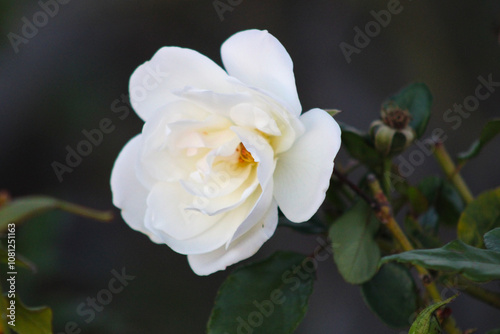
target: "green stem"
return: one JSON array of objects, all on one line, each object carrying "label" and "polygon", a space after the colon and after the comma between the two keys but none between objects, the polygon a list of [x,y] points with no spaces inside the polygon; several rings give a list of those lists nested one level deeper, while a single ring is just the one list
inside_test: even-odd
[{"label": "green stem", "polygon": [[57,205],[59,209],[67,212],[86,217],[105,222],[113,220],[113,214],[109,211],[101,211],[92,209],[72,203],[60,201]]},{"label": "green stem", "polygon": [[392,163],[392,159],[390,158],[386,158],[384,159],[383,160],[383,176],[382,174],[383,185],[385,193],[389,200],[391,199],[392,186],[391,177]]},{"label": "green stem", "polygon": [[473,196],[467,185],[459,173],[458,170],[442,142],[437,142],[434,146],[434,150],[433,152],[436,159],[440,165],[446,175],[452,182],[463,199],[468,204],[474,200]]},{"label": "green stem", "polygon": [[[398,242],[404,251],[410,251],[414,249],[410,242],[394,218],[390,204],[381,188],[378,180],[373,175],[369,175],[367,179],[370,188],[375,198],[375,201],[379,203],[380,209],[375,211],[378,218],[387,228]],[[425,267],[415,266],[424,284],[423,284],[428,294],[432,299],[433,301],[438,302],[443,301],[435,283],[430,278],[431,276]],[[444,320],[443,326],[448,334],[462,334],[462,331],[458,327],[454,318],[451,316]]]}]

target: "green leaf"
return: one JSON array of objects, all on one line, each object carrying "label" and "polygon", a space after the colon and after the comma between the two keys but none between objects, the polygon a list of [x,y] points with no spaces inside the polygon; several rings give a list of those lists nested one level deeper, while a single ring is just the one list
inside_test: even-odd
[{"label": "green leaf", "polygon": [[382,266],[377,274],[369,281],[362,285],[362,294],[365,301],[372,311],[384,322],[391,327],[398,328],[406,327],[412,324],[408,321],[417,309],[417,289],[411,274],[407,268],[401,265],[392,263],[389,263]]},{"label": "green leaf", "polygon": [[483,128],[480,135],[480,138],[473,143],[467,151],[458,154],[458,160],[462,163],[478,155],[484,146],[497,135],[500,133],[500,119],[489,120]]},{"label": "green leaf", "polygon": [[[432,248],[441,247],[442,245],[439,240],[434,234],[422,228],[422,227],[416,220],[409,216],[407,216],[404,221],[405,231],[414,245],[418,246],[414,248]],[[422,217],[431,216],[427,214]],[[430,210],[427,212],[435,212]]]},{"label": "green leaf", "polygon": [[391,261],[395,261],[405,263],[410,263],[427,268],[452,274],[459,273],[463,275],[467,279],[478,282],[483,282],[500,278],[500,253],[492,250],[486,250],[470,246],[458,240],[454,240],[441,248],[413,250],[394,255],[387,256],[381,259],[381,263],[386,263]]},{"label": "green leaf", "polygon": [[454,226],[458,223],[460,215],[463,212],[465,205],[461,197],[455,188],[451,183],[446,180],[443,180],[442,185],[439,191],[437,200],[435,202],[434,206],[439,216],[440,222],[445,224]]},{"label": "green leaf", "polygon": [[440,329],[435,317],[434,312],[441,307],[451,302],[456,296],[447,299],[446,300],[429,306],[420,313],[417,318],[412,325],[410,329],[408,334],[436,334],[441,333],[441,329]]},{"label": "green leaf", "polygon": [[335,221],[330,228],[329,235],[332,242],[332,246],[334,253],[334,260],[340,273],[346,281],[352,284],[361,284],[371,279],[376,273],[380,256],[380,251],[374,237],[379,228],[380,223],[376,218],[372,210],[365,202],[360,200],[350,209]]},{"label": "green leaf", "polygon": [[409,111],[412,117],[410,125],[416,132],[416,138],[421,137],[425,131],[428,122],[430,117],[432,101],[433,99],[429,89],[424,83],[412,83],[404,88],[399,92],[383,104],[387,104],[393,101],[400,107]]},{"label": "green leaf", "polygon": [[253,263],[239,268],[229,275],[219,290],[208,324],[208,334],[245,333],[259,334],[264,333],[288,334],[293,332],[301,322],[307,310],[309,297],[312,292],[315,275],[314,262],[315,260],[299,254],[290,252],[276,252],[274,255],[260,262]]},{"label": "green leaf", "polygon": [[419,215],[428,210],[429,205],[429,202],[423,194],[418,188],[410,186],[407,190],[407,194],[413,211],[416,215]]},{"label": "green leaf", "polygon": [[21,222],[44,213],[48,211],[58,209],[79,215],[102,221],[108,221],[112,219],[112,214],[109,212],[95,210],[46,196],[30,196],[14,200],[0,207],[0,230],[6,229],[8,224]]},{"label": "green leaf", "polygon": [[485,192],[479,196],[466,207],[459,219],[457,230],[458,238],[468,244],[478,247],[484,247],[482,236],[493,228],[500,227],[500,187],[486,192]]},{"label": "green leaf", "polygon": [[375,171],[379,170],[382,164],[382,158],[378,152],[376,151],[367,135],[362,133],[358,130],[354,128],[341,123],[340,124],[342,131],[341,140],[342,138],[342,144],[353,158],[363,163],[371,168]]},{"label": "green leaf", "polygon": [[459,217],[464,208],[464,204],[463,201],[458,193],[451,183],[436,176],[432,176],[424,178],[417,187],[427,199],[430,206],[434,208],[437,214],[438,220],[436,228],[442,223],[448,225],[456,225],[459,219]]},{"label": "green leaf", "polygon": [[[7,321],[10,328],[19,334],[52,334],[52,310],[48,307],[35,307],[33,308],[25,306],[16,296],[15,300],[15,326],[12,326],[11,318],[7,317]],[[6,305],[10,305],[9,300],[4,297]]]},{"label": "green leaf", "polygon": [[496,228],[486,233],[484,237],[484,241],[486,248],[493,251],[500,252],[500,228]]}]

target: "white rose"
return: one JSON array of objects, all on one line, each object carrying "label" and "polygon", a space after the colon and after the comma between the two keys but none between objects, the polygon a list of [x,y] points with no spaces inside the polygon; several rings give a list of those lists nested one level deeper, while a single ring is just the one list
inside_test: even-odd
[{"label": "white rose", "polygon": [[164,47],[133,73],[130,82],[131,105],[145,122],[142,133],[130,140],[119,154],[112,171],[111,182],[114,203],[121,211],[124,220],[133,228],[146,234],[156,243],[165,243],[178,253],[187,254],[190,266],[197,275],[208,275],[253,255],[273,234],[277,226],[279,206],[286,217],[293,222],[305,222],[315,213],[324,200],[333,168],[333,161],[340,147],[340,128],[333,118],[323,110],[313,109],[301,115],[301,107],[296,90],[292,60],[278,40],[266,31],[250,30],[235,34],[222,45],[221,54],[227,73],[211,60],[193,50],[175,47]]}]

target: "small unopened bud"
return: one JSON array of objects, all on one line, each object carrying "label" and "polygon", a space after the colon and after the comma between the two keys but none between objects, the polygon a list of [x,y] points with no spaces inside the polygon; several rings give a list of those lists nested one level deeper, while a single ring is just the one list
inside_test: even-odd
[{"label": "small unopened bud", "polygon": [[408,110],[402,109],[394,104],[390,104],[382,109],[381,114],[382,121],[387,125],[392,128],[397,130],[401,130],[407,128],[411,120],[411,116]]},{"label": "small unopened bud", "polygon": [[400,108],[394,104],[390,104],[381,111],[382,119],[372,122],[370,129],[370,135],[374,143],[376,150],[385,156],[387,156],[401,153],[405,149],[412,143],[415,137],[415,132],[409,125],[411,118],[411,116],[408,111]]}]

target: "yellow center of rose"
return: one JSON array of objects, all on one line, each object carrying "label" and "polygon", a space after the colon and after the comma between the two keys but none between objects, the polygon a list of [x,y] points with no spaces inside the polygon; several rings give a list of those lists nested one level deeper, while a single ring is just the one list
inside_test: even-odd
[{"label": "yellow center of rose", "polygon": [[247,162],[245,163],[250,163],[254,162],[254,159],[251,154],[245,147],[243,144],[244,143],[240,143],[236,150],[239,154],[239,158],[238,158],[240,163]]}]

